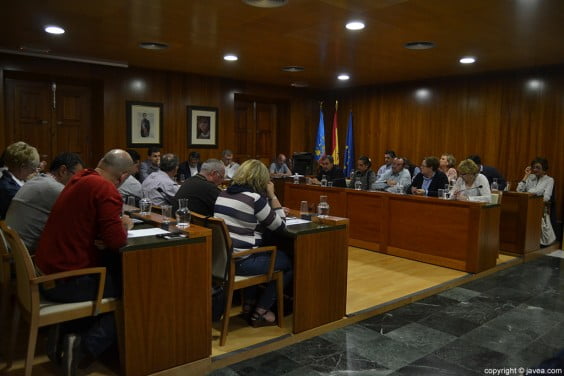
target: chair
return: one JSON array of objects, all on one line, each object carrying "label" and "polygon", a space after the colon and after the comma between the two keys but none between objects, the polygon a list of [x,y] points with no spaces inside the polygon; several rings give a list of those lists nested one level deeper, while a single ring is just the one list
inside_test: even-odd
[{"label": "chair", "polygon": [[[19,323],[19,318],[22,312],[30,327],[25,365],[25,376],[31,375],[38,332],[38,328],[80,318],[97,315],[97,314],[115,311],[118,301],[114,298],[102,298],[104,289],[106,268],[102,267],[88,268],[39,276],[37,274],[30,255],[25,245],[15,230],[11,229],[4,221],[0,221],[0,227],[6,239],[14,260],[16,272],[16,288],[17,302],[14,313],[10,346],[10,351],[8,355],[8,365],[12,361]],[[39,290],[39,285],[48,282],[53,282],[59,279],[90,274],[100,274],[100,280],[96,300],[73,303],[61,303],[44,300],[41,296]]]},{"label": "chair", "polygon": [[[232,243],[229,232],[225,223],[222,218],[208,217],[192,212],[191,222],[197,225],[208,228],[212,230],[212,275],[214,280],[222,285],[226,290],[226,301],[222,324],[220,339],[220,346],[225,345],[228,329],[233,295],[234,291],[248,287],[270,282],[276,279],[277,291],[277,304],[278,308],[277,317],[279,327],[283,328],[283,272],[274,270],[276,255],[276,247],[272,246],[255,248],[241,252],[233,253]],[[235,275],[236,268],[235,264],[237,260],[244,256],[265,252],[271,252],[271,262],[267,273],[259,275],[249,276],[243,276]]]},{"label": "chair", "polygon": [[[2,230],[0,228],[0,302],[0,327],[6,323],[6,316],[8,312],[8,306],[13,292],[11,276],[12,268],[12,257],[10,252]],[[2,354],[6,354],[7,345],[3,340],[1,350]],[[3,337],[7,340],[7,335]]]}]

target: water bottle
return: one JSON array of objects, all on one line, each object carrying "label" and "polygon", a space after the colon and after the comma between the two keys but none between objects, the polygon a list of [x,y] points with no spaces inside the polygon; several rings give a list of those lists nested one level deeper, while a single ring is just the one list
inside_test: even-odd
[{"label": "water bottle", "polygon": [[498,180],[497,178],[494,178],[492,183],[491,186],[491,191],[494,192],[498,192],[499,189]]},{"label": "water bottle", "polygon": [[318,210],[318,217],[322,217],[321,218],[325,217],[329,215],[329,211],[330,207],[327,201],[327,196],[320,196],[320,201],[317,208]]},{"label": "water bottle", "polygon": [[321,184],[322,187],[327,187],[327,179],[326,175],[322,175]]},{"label": "water bottle", "polygon": [[293,175],[293,183],[295,184],[299,184],[300,180],[299,176],[297,173]]},{"label": "water bottle", "polygon": [[191,213],[188,207],[188,199],[179,199],[178,202],[179,203],[179,207],[176,212],[175,214],[177,222],[176,226],[180,228],[185,228],[190,226],[191,214]]}]

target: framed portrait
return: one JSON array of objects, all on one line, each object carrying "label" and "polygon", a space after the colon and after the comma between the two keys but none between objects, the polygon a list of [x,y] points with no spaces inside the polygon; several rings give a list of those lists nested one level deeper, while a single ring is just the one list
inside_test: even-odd
[{"label": "framed portrait", "polygon": [[210,107],[188,106],[187,109],[187,125],[188,143],[189,147],[206,148],[217,148],[218,142],[218,112],[217,108]]},{"label": "framed portrait", "polygon": [[134,147],[162,146],[163,118],[163,105],[160,103],[138,102],[126,101],[127,147]]}]

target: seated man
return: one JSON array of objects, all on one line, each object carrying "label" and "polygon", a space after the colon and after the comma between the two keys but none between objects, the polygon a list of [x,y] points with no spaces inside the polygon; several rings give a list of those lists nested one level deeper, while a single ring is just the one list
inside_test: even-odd
[{"label": "seated man", "polygon": [[467,158],[473,160],[479,168],[479,172],[484,175],[487,179],[491,187],[491,185],[494,179],[497,179],[498,185],[498,190],[504,190],[507,184],[505,179],[495,167],[491,166],[481,165],[481,159],[479,155],[472,155]]},{"label": "seated man", "polygon": [[319,161],[319,170],[316,178],[312,178],[312,184],[320,184],[324,174],[328,182],[333,182],[333,186],[338,187],[345,187],[346,185],[345,177],[342,169],[335,165],[334,164],[334,158],[330,155],[323,155]]},{"label": "seated man", "polygon": [[436,157],[430,156],[432,157],[425,157],[421,164],[421,172],[414,178],[411,186],[407,193],[426,196],[437,197],[438,195],[438,189],[445,189],[445,186],[448,185],[448,178],[443,172],[439,170],[439,161]]},{"label": "seated man", "polygon": [[182,185],[176,194],[173,201],[173,214],[178,208],[178,199],[184,198],[188,198],[188,208],[196,213],[207,216],[213,216],[215,202],[218,196],[221,191],[218,187],[223,181],[225,173],[225,169],[223,163],[216,159],[209,159],[202,164],[201,172],[186,180]]},{"label": "seated man", "polygon": [[396,157],[393,161],[391,170],[385,172],[373,185],[372,189],[379,190],[384,190],[388,192],[397,193],[405,193],[405,189],[411,184],[411,176],[408,170],[404,168],[405,162],[404,158],[400,157]]},{"label": "seated man", "polygon": [[149,158],[141,163],[139,169],[139,181],[142,183],[150,174],[159,170],[160,160],[161,156],[159,148],[155,146],[151,146],[148,150],[148,154]]},{"label": "seated man", "polygon": [[237,163],[233,161],[233,153],[230,149],[225,149],[222,153],[222,160],[224,164],[225,168],[225,178],[228,179],[232,179],[235,173],[239,167],[240,165]]},{"label": "seated man", "polygon": [[272,177],[276,177],[291,176],[292,174],[291,170],[288,167],[286,163],[286,156],[283,154],[279,154],[276,160],[276,161],[271,164],[269,170],[271,178]]},{"label": "seated man", "polygon": [[20,188],[24,185],[24,183],[36,170],[39,165],[39,155],[36,148],[20,141],[9,145],[5,150],[3,156],[3,161],[6,168],[2,173],[0,180],[0,219],[4,219],[10,203],[12,199]]},{"label": "seated man", "polygon": [[384,161],[385,163],[381,166],[380,167],[377,172],[376,180],[380,179],[382,175],[386,172],[391,170],[393,161],[396,156],[395,152],[392,150],[386,150],[384,156]]},{"label": "seated man", "polygon": [[165,154],[161,159],[160,166],[160,170],[152,173],[142,182],[143,194],[150,199],[153,205],[173,204],[173,199],[178,190],[179,187],[173,179],[177,172],[178,168],[178,158],[173,154]]},{"label": "seated man", "polygon": [[42,173],[29,180],[15,195],[9,207],[6,217],[6,223],[12,228],[17,231],[31,254],[35,252],[36,247],[51,210],[63,188],[74,175],[84,168],[83,163],[78,155],[74,153],[67,152],[59,155],[55,158],[51,164],[49,173]]},{"label": "seated man", "polygon": [[203,164],[200,161],[200,153],[193,151],[189,155],[188,160],[181,163],[178,170],[177,178],[181,179],[181,174],[186,179],[199,173]]},{"label": "seated man", "polygon": [[[122,200],[117,188],[128,176],[133,163],[129,154],[122,150],[114,149],[107,153],[99,163],[96,169],[86,169],[79,172],[69,181],[53,207],[38,246],[35,259],[37,268],[41,273],[48,274],[92,267],[107,267],[104,297],[116,297],[121,295],[121,268],[118,249],[127,244],[127,230],[132,228],[132,222],[128,216],[122,215]],[[72,322],[75,332],[68,334],[68,328],[61,328],[64,334],[62,357],[65,375],[75,375],[77,364],[86,356],[96,358],[113,344],[116,338],[116,331],[113,313],[94,316],[91,321]],[[56,281],[55,286],[40,284],[40,292],[49,300],[60,302],[78,302],[96,299],[98,283],[98,277],[94,275],[84,275]]]},{"label": "seated man", "polygon": [[138,202],[142,197],[142,187],[140,182],[133,176],[139,172],[140,159],[140,155],[134,150],[128,148],[127,152],[133,160],[133,165],[131,173],[128,177],[118,189],[123,198],[130,196],[133,196]]}]

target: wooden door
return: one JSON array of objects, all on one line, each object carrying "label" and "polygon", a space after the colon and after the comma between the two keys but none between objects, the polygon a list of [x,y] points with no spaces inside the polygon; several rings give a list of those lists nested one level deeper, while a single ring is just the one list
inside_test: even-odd
[{"label": "wooden door", "polygon": [[276,137],[278,125],[278,104],[248,99],[236,99],[235,104],[235,124],[233,146],[232,146],[235,157],[240,162],[252,158],[257,159],[269,166],[276,153]]},{"label": "wooden door", "polygon": [[11,79],[6,79],[6,108],[9,143],[21,140],[37,148],[41,158],[50,163],[57,154],[67,151],[78,153],[87,165],[92,165],[90,144],[91,118],[91,91],[89,87],[63,84],[45,81],[30,81]]}]

